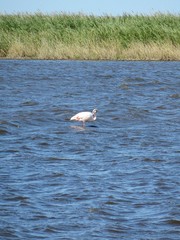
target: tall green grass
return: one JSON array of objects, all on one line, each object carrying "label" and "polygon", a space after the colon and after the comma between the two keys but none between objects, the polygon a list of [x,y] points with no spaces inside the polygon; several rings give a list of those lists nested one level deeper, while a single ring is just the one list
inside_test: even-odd
[{"label": "tall green grass", "polygon": [[31,58],[54,59],[112,59],[167,60],[180,60],[180,15],[164,14],[157,13],[151,16],[137,15],[130,15],[126,14],[115,17],[106,15],[102,16],[85,15],[81,14],[76,15],[72,14],[57,14],[47,15],[39,13],[35,14],[30,14],[16,14],[12,15],[0,14],[0,57],[17,58]]}]

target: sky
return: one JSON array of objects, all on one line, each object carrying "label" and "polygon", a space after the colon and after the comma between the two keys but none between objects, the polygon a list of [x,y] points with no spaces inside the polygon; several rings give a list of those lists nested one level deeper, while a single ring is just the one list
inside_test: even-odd
[{"label": "sky", "polygon": [[13,13],[32,13],[41,12],[46,14],[50,14],[62,12],[69,13],[80,13],[98,15],[111,15],[115,16],[117,15],[121,15],[125,13],[130,14],[139,14],[150,15],[157,12],[177,14],[180,14],[180,0],[0,0],[0,13],[6,14]]}]

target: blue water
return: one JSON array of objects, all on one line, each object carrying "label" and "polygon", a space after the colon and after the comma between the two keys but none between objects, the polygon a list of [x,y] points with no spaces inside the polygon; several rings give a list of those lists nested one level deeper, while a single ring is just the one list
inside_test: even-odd
[{"label": "blue water", "polygon": [[[159,240],[179,240],[180,226],[180,178],[179,174],[180,148],[180,62],[139,62],[89,61],[52,61],[0,60],[0,213],[0,239],[33,239],[94,240],[98,239]],[[91,111],[98,108],[97,121],[87,123],[85,128],[78,122],[68,121],[75,113],[82,111]]]}]

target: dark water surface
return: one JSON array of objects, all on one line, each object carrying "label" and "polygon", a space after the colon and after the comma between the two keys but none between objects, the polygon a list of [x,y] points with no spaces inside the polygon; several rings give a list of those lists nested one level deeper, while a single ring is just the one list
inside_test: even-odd
[{"label": "dark water surface", "polygon": [[[0,67],[0,208],[0,239],[51,239],[80,240],[111,239],[129,239],[157,240],[179,239],[180,227],[180,183],[179,179],[180,143],[180,62],[123,62],[55,61],[28,61],[0,60]],[[86,129],[81,128],[81,123],[68,121],[70,117],[80,111],[90,111],[94,108],[98,109],[97,121],[86,124]]]}]

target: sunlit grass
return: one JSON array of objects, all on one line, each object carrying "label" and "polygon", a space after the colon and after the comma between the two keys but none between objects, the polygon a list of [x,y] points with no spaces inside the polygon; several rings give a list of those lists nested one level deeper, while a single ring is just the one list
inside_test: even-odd
[{"label": "sunlit grass", "polygon": [[81,14],[76,15],[70,14],[58,14],[46,15],[39,13],[35,14],[16,14],[12,15],[0,14],[0,57],[15,58],[59,59],[107,59],[122,60],[126,59],[131,60],[180,60],[180,30],[179,26],[180,20],[180,15],[162,14],[158,13],[151,16],[137,15],[129,15],[125,14],[119,17],[107,16],[98,17],[93,15],[89,16]]}]

